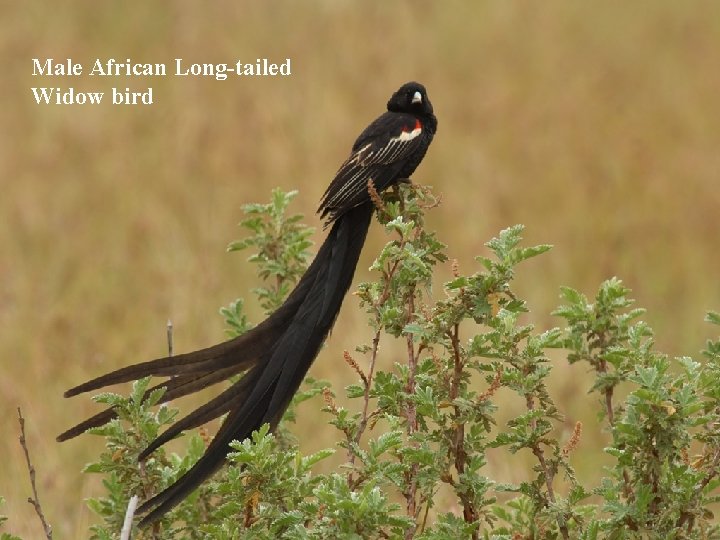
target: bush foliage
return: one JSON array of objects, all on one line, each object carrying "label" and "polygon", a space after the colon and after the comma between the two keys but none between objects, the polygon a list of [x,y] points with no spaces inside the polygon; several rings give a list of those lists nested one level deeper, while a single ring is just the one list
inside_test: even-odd
[{"label": "bush foliage", "polygon": [[[521,243],[522,226],[508,227],[487,243],[488,255],[477,257],[478,271],[465,276],[454,263],[452,276],[440,293],[431,293],[435,265],[447,261],[446,246],[424,226],[424,213],[439,202],[427,187],[403,186],[378,200],[377,216],[390,239],[372,265],[376,280],[359,284],[356,293],[368,318],[367,343],[348,346],[343,358],[358,380],[343,390],[352,406],[342,407],[336,401],[336,392],[327,382],[308,380],[274,435],[265,426],[249,440],[234,442],[229,465],[152,528],[134,531],[134,538],[299,539],[339,538],[478,539],[720,538],[712,511],[720,492],[720,341],[709,341],[700,358],[672,358],[654,349],[653,333],[618,278],[603,281],[593,299],[567,286],[561,289],[562,304],[553,312],[564,324],[542,332],[526,322],[529,306],[513,291],[513,278],[524,261],[549,251],[550,245],[524,247]],[[118,538],[130,496],[147,498],[167,486],[202,454],[209,436],[205,431],[188,435],[184,458],[160,449],[140,467],[136,457],[161,430],[173,422],[178,410],[157,403],[160,390],[143,399],[149,380],[135,382],[129,397],[105,392],[94,399],[117,408],[120,418],[91,432],[106,439],[106,450],[85,472],[103,475],[104,494],[87,502],[100,519],[90,532],[94,539]],[[229,249],[251,249],[263,285],[253,291],[266,311],[273,311],[294,286],[309,260],[310,234],[298,215],[285,215],[294,194],[275,190],[269,204],[247,205],[243,224],[249,235]],[[595,375],[590,406],[597,406],[599,424],[561,430],[565,417],[547,389],[553,359],[565,354],[569,363],[583,362]],[[303,456],[291,431],[297,403],[314,397],[338,435],[338,446]],[[596,486],[580,483],[570,462],[584,459],[578,446],[583,430],[602,430],[606,437],[605,452],[613,459]],[[486,465],[489,451],[511,454],[526,452],[535,459],[527,481],[508,485],[490,477]],[[222,310],[230,336],[244,332],[251,326],[241,298]],[[378,368],[381,342],[392,338],[404,341],[406,354],[386,372]],[[506,398],[522,402],[523,412],[501,425],[496,418]],[[339,452],[345,463],[329,473],[319,473],[314,465]],[[720,314],[708,313],[706,321],[720,326]]]}]

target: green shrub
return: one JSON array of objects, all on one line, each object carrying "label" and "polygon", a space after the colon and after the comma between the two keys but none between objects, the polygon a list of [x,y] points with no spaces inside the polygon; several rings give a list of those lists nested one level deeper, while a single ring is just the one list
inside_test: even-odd
[{"label": "green shrub", "polygon": [[[276,435],[263,428],[249,440],[234,443],[229,465],[149,530],[135,531],[135,538],[299,539],[344,538],[488,539],[563,538],[720,538],[711,508],[718,499],[720,453],[720,341],[708,343],[702,359],[670,358],[654,349],[653,334],[628,296],[630,291],[616,277],[603,282],[593,300],[570,288],[561,289],[562,305],[553,313],[565,322],[563,327],[540,331],[522,321],[530,308],[511,288],[516,269],[523,261],[549,251],[550,246],[521,247],[522,225],[508,228],[486,244],[491,256],[477,257],[479,272],[464,276],[453,264],[454,274],[437,301],[430,293],[435,265],[447,260],[444,244],[424,227],[424,212],[438,203],[428,188],[404,186],[385,195],[377,216],[390,238],[371,268],[378,278],[359,285],[356,293],[368,317],[368,342],[344,354],[348,368],[356,371],[359,380],[344,390],[354,407],[339,407],[329,383],[312,381],[297,395]],[[92,528],[93,539],[117,538],[130,496],[149,497],[171,483],[203,453],[207,435],[189,435],[185,458],[159,450],[140,468],[136,456],[178,412],[164,405],[154,408],[159,392],[142,401],[148,380],[136,382],[129,398],[106,392],[95,400],[118,407],[120,418],[92,432],[106,438],[106,451],[85,471],[102,474],[107,493],[88,502],[102,522]],[[309,258],[310,230],[300,223],[301,216],[284,217],[293,194],[275,190],[271,204],[246,206],[248,238],[230,245],[232,250],[250,248],[264,285],[254,291],[266,312],[277,308],[302,273]],[[585,362],[595,376],[599,424],[584,429],[605,430],[611,463],[596,486],[579,483],[570,462],[584,427],[578,422],[570,434],[560,435],[563,418],[546,386],[552,367],[547,355],[550,349],[565,350],[570,363]],[[338,447],[301,455],[289,427],[297,403],[322,393],[327,422],[338,431]],[[527,481],[516,484],[501,483],[486,475],[486,452],[492,449],[509,454],[525,451],[536,461]],[[405,341],[406,356],[388,371],[378,370],[379,344],[390,336]],[[241,299],[221,310],[232,336],[250,328]],[[500,392],[524,403],[523,412],[499,426]],[[345,463],[329,474],[316,473],[315,464],[340,451]],[[720,325],[720,314],[708,313],[707,322]]]}]

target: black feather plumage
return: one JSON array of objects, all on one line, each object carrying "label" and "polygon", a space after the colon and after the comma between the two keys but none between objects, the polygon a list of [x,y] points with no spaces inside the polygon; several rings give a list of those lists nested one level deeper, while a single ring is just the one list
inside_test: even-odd
[{"label": "black feather plumage", "polygon": [[[314,260],[284,303],[261,324],[235,339],[198,351],[132,365],[104,375],[68,390],[66,397],[151,375],[169,377],[154,388],[167,387],[163,402],[190,394],[244,372],[242,378],[208,402],[175,423],[149,445],[139,458],[144,460],[155,450],[181,432],[228,413],[218,432],[198,462],[172,485],[143,504],[137,512],[145,515],[139,525],[145,525],[158,519],[222,466],[230,449],[231,440],[243,440],[267,422],[273,428],[277,425],[333,325],[352,280],[373,212],[373,205],[368,192],[368,181],[372,180],[378,192],[410,177],[423,158],[436,131],[437,122],[425,89],[420,83],[409,82],[394,93],[387,104],[387,111],[370,124],[355,141],[350,155],[340,168],[324,195],[318,211],[332,228]],[[116,416],[112,409],[107,409],[61,434],[59,441],[71,439],[89,428],[101,425]]]}]

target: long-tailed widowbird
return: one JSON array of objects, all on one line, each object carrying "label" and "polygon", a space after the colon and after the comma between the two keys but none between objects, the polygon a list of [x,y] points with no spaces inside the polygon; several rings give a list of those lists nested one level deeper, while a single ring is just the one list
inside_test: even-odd
[{"label": "long-tailed widowbird", "polygon": [[[136,380],[150,375],[169,377],[154,388],[166,387],[163,402],[187,395],[244,372],[239,380],[205,404],[179,420],[154,440],[138,457],[143,460],[159,447],[183,431],[197,427],[226,413],[226,417],[213,440],[197,463],[165,490],[144,502],[137,512],[146,514],[139,524],[143,526],[160,518],[221,466],[230,450],[231,440],[244,440],[265,423],[275,428],[330,331],[352,280],[373,212],[373,205],[368,190],[369,180],[379,192],[409,178],[423,158],[436,131],[437,121],[424,86],[414,81],[400,87],[387,102],[387,111],[371,123],[355,141],[350,155],[338,171],[323,197],[318,211],[331,229],[312,263],[283,304],[263,322],[239,337],[205,349],[128,366],[86,382],[67,391],[67,397],[118,383]],[[113,409],[107,409],[59,435],[58,441],[70,439],[115,417]]]}]

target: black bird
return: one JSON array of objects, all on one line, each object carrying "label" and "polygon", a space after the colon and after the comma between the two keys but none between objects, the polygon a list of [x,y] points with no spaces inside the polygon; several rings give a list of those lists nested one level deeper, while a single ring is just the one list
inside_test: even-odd
[{"label": "black bird", "polygon": [[[184,498],[201,483],[220,468],[230,450],[229,443],[233,440],[244,440],[265,423],[275,428],[331,329],[353,277],[374,209],[368,190],[368,181],[372,181],[378,192],[409,178],[423,158],[436,131],[437,121],[424,86],[410,81],[394,93],[387,104],[387,111],[370,124],[355,141],[350,156],[343,164],[323,196],[318,212],[332,228],[314,260],[284,303],[262,323],[241,336],[209,348],[132,365],[104,375],[68,390],[65,397],[152,375],[170,377],[153,388],[166,387],[163,402],[187,395],[243,372],[242,378],[208,402],[175,423],[152,442],[138,457],[143,461],[156,449],[185,430],[197,427],[224,414],[228,414],[205,453],[193,467],[166,489],[145,502],[137,512],[146,514],[140,522],[141,526],[154,522]],[[117,415],[112,409],[107,409],[58,436],[59,442],[72,438],[92,427],[102,425]]]}]

